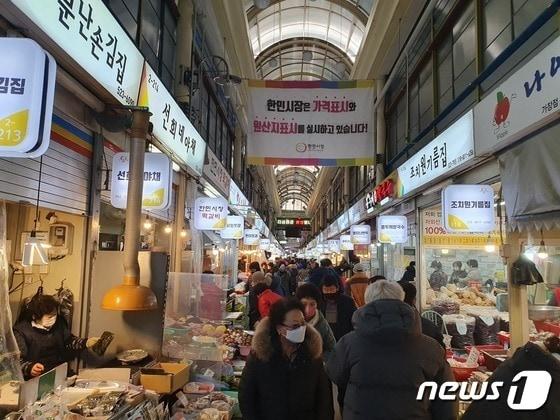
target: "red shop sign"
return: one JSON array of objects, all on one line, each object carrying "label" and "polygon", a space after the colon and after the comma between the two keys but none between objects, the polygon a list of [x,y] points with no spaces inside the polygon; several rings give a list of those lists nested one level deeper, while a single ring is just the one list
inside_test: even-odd
[{"label": "red shop sign", "polygon": [[393,198],[394,194],[394,181],[391,179],[387,179],[374,188],[374,204],[376,205],[386,198]]}]

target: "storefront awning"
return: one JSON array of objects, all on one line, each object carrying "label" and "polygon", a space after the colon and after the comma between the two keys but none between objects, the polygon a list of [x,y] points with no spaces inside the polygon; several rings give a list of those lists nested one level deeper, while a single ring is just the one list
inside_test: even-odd
[{"label": "storefront awning", "polygon": [[556,226],[560,226],[560,157],[560,148],[557,141],[560,136],[560,124],[540,132],[529,140],[507,151],[499,156],[500,171],[510,230],[550,229]]}]

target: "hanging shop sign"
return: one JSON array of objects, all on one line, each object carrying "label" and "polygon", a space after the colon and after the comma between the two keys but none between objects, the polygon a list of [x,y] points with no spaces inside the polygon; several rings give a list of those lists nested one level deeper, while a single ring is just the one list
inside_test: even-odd
[{"label": "hanging shop sign", "polygon": [[70,57],[77,63],[122,104],[132,106],[136,105],[144,61],[143,57],[124,30],[101,0],[60,1],[10,0],[18,8],[45,33]]},{"label": "hanging shop sign", "polygon": [[382,243],[406,243],[408,239],[407,217],[398,215],[382,215],[377,218],[377,233],[378,241]]},{"label": "hanging shop sign", "polygon": [[463,248],[478,249],[490,244],[498,245],[500,236],[499,229],[499,220],[496,218],[494,227],[492,231],[488,233],[460,232],[462,233],[448,232],[443,225],[442,220],[442,210],[426,209],[422,211],[422,233],[421,238],[423,245],[436,248],[451,248],[455,246]]},{"label": "hanging shop sign", "polygon": [[349,216],[349,211],[346,211],[337,219],[338,231],[341,232],[345,231],[350,225]]},{"label": "hanging shop sign", "polygon": [[138,106],[147,107],[152,114],[150,120],[153,125],[153,133],[161,145],[175,161],[188,167],[197,175],[202,174],[206,149],[205,142],[160,80],[150,66],[146,63],[144,69],[141,85]]},{"label": "hanging shop sign", "polygon": [[470,110],[446,130],[398,168],[398,196],[401,197],[437,178],[449,172],[468,161],[474,158],[473,117],[473,112]]},{"label": "hanging shop sign", "polygon": [[217,157],[211,150],[209,147],[206,151],[207,157],[207,163],[204,164],[203,171],[204,176],[211,181],[218,190],[222,194],[226,197],[229,197],[230,191],[230,186],[231,178],[228,172]]},{"label": "hanging shop sign", "polygon": [[221,238],[226,239],[242,239],[244,236],[244,219],[242,216],[232,215],[228,215],[226,219],[226,224],[224,229],[220,231]]},{"label": "hanging shop sign", "polygon": [[475,124],[475,142],[477,155],[482,155],[500,149],[558,117],[560,109],[560,58],[557,53],[560,48],[560,38],[557,38],[488,95],[474,108]]},{"label": "hanging shop sign", "polygon": [[0,38],[0,56],[4,57],[0,72],[0,157],[38,157],[45,153],[49,146],[56,77],[56,61],[33,40],[22,38]]},{"label": "hanging shop sign", "polygon": [[[142,208],[148,210],[160,210],[167,209],[170,203],[172,186],[172,171],[171,162],[165,155],[158,153],[146,153],[144,160],[144,174],[142,196]],[[127,205],[127,198],[129,179],[129,153],[125,152],[115,153],[112,160],[111,183],[111,203],[113,207],[124,209]]]},{"label": "hanging shop sign", "polygon": [[494,191],[492,187],[487,185],[450,185],[442,190],[442,197],[443,219],[445,229],[449,232],[491,232],[495,226],[494,195]]},{"label": "hanging shop sign", "polygon": [[259,244],[260,234],[259,230],[257,229],[246,229],[244,232],[244,245],[250,246]]},{"label": "hanging shop sign", "polygon": [[374,115],[370,110],[374,99],[374,82],[369,80],[336,82],[322,81],[291,81],[249,80],[250,106],[249,104],[248,163],[258,165],[284,165],[355,166],[373,165],[375,152],[373,139]]},{"label": "hanging shop sign", "polygon": [[354,245],[351,239],[351,235],[341,235],[340,238],[340,250],[345,251],[349,251],[354,249]]},{"label": "hanging shop sign", "polygon": [[262,250],[269,250],[270,246],[271,248],[271,243],[270,239],[261,239],[259,243],[259,249]]},{"label": "hanging shop sign", "polygon": [[348,211],[348,215],[349,225],[358,223],[367,217],[366,205],[364,200],[358,200]]},{"label": "hanging shop sign", "polygon": [[350,229],[351,242],[355,245],[369,245],[371,242],[371,227],[368,225],[353,225]]},{"label": "hanging shop sign", "polygon": [[337,253],[341,251],[340,241],[331,239],[332,240],[328,240],[328,250],[331,252]]},{"label": "hanging shop sign", "polygon": [[196,229],[201,230],[221,230],[225,228],[228,214],[228,202],[224,198],[198,197],[195,202],[194,223]]}]

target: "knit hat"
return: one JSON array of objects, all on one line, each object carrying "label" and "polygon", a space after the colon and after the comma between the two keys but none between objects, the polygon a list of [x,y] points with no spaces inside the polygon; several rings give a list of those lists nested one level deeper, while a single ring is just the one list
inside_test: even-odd
[{"label": "knit hat", "polygon": [[359,273],[366,272],[368,269],[367,265],[363,263],[358,263],[354,265],[353,269],[353,273]]}]

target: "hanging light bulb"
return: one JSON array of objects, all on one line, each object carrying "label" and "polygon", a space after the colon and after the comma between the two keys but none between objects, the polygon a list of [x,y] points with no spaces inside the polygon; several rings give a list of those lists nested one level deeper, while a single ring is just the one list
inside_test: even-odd
[{"label": "hanging light bulb", "polygon": [[382,243],[378,241],[376,244],[377,247],[381,247]]},{"label": "hanging light bulb", "polygon": [[170,234],[172,232],[172,228],[170,224],[169,223],[165,226],[164,231],[166,234]]},{"label": "hanging light bulb", "polygon": [[183,228],[180,233],[180,235],[182,238],[186,238],[187,234],[187,233],[186,229]]},{"label": "hanging light bulb", "polygon": [[143,224],[143,227],[147,230],[151,229],[152,227],[152,223],[148,217],[147,215],[146,218]]},{"label": "hanging light bulb", "polygon": [[449,249],[442,249],[441,252],[441,254],[449,254]]},{"label": "hanging light bulb", "polygon": [[217,247],[214,246],[212,250],[212,255],[217,256],[219,255],[219,251],[218,251]]},{"label": "hanging light bulb", "polygon": [[541,240],[540,245],[537,252],[537,256],[541,259],[545,259],[548,258],[548,254],[544,240],[542,228],[541,230]]},{"label": "hanging light bulb", "polygon": [[491,253],[495,252],[496,248],[496,247],[490,235],[488,235],[487,242],[485,246],[485,251],[489,253]]}]

